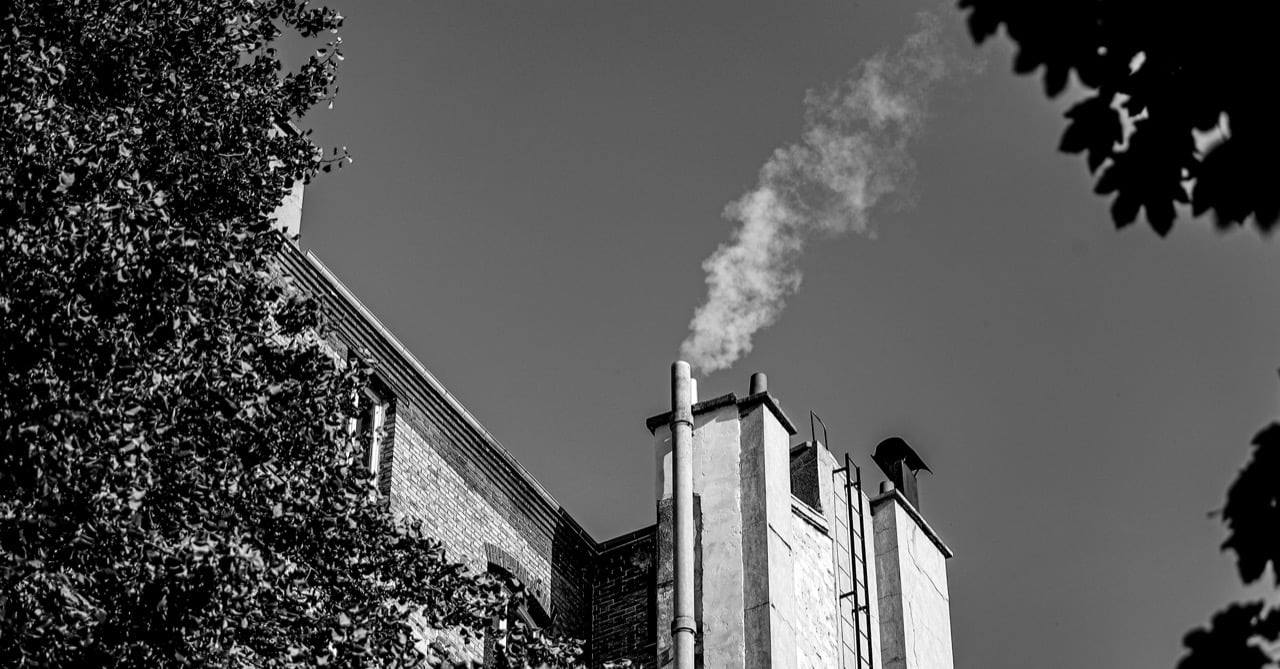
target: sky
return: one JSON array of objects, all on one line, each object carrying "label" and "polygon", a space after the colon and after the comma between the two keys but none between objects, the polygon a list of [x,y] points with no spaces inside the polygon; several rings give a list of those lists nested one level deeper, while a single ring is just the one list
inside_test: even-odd
[{"label": "sky", "polygon": [[[701,397],[745,391],[751,371],[768,372],[771,391],[799,424],[811,408],[830,426],[830,448],[853,455],[873,482],[879,478],[869,452],[884,436],[906,437],[936,473],[921,481],[922,512],[956,552],[948,567],[956,668],[1174,667],[1183,634],[1240,593],[1230,556],[1217,551],[1225,533],[1213,517],[1257,430],[1276,416],[1280,338],[1280,269],[1275,243],[1248,230],[1221,235],[1206,221],[1182,221],[1165,240],[1140,225],[1116,231],[1080,157],[1057,153],[1066,101],[1046,101],[1037,79],[1013,76],[1007,39],[974,48],[955,9],[942,5],[940,28],[985,68],[937,85],[909,152],[917,167],[890,204],[869,210],[869,235],[813,235],[795,262],[804,279],[773,325],[756,333],[751,351],[729,369],[700,377]],[[894,51],[913,30],[924,1],[676,2],[332,0],[347,19],[338,101],[303,120],[323,145],[349,147],[355,163],[316,180],[306,191],[301,242],[322,259],[598,540],[654,522],[653,458],[644,418],[666,410],[670,366],[707,291],[702,262],[734,233],[724,207],[758,186],[758,172],[776,149],[802,139],[806,93],[840,81],[872,55]]]}]

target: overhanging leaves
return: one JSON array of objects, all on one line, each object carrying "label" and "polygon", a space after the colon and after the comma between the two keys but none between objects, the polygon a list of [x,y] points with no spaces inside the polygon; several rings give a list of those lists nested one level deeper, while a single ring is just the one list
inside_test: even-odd
[{"label": "overhanging leaves", "polygon": [[[0,41],[0,373],[0,667],[231,667],[415,666],[431,659],[416,643],[421,621],[471,637],[510,599],[501,583],[448,562],[441,547],[412,524],[395,522],[356,460],[359,445],[345,433],[349,399],[367,382],[368,369],[337,366],[311,330],[324,324],[316,305],[281,279],[272,259],[283,242],[267,218],[293,184],[345,158],[320,153],[307,137],[285,125],[332,96],[340,53],[338,13],[297,0],[141,0],[130,2],[23,0],[5,4]],[[293,71],[285,71],[271,44],[284,32],[332,36],[329,44]],[[513,651],[517,658],[565,662],[575,649],[535,634]]]}]

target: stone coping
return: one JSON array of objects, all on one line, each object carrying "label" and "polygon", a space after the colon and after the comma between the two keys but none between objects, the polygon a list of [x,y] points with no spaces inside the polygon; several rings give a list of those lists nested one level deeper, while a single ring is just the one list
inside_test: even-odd
[{"label": "stone coping", "polygon": [[791,503],[793,514],[799,517],[815,527],[824,534],[829,534],[829,530],[826,518],[798,497],[792,495]]},{"label": "stone coping", "polygon": [[870,505],[873,512],[876,507],[895,499],[915,521],[929,538],[947,559],[954,557],[954,553],[945,543],[937,533],[914,507],[896,488],[880,494],[870,500]]},{"label": "stone coping", "polygon": [[[740,411],[746,411],[759,404],[765,405],[774,415],[788,432],[789,435],[794,435],[798,432],[794,424],[785,413],[776,399],[766,391],[747,396],[741,399],[734,393],[728,393],[715,398],[693,404],[691,409],[694,416],[730,405],[737,405]],[[646,426],[651,433],[655,433],[658,428],[669,424],[672,412],[668,411],[651,417],[646,420]]]}]

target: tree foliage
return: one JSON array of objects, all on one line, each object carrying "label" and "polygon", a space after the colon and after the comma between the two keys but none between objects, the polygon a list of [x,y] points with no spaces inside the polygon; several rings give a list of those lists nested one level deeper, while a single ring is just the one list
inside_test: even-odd
[{"label": "tree foliage", "polygon": [[[1254,451],[1251,458],[1229,489],[1222,516],[1230,534],[1221,547],[1236,553],[1238,573],[1246,584],[1256,582],[1271,568],[1275,585],[1280,587],[1280,543],[1277,539],[1277,530],[1280,526],[1280,424],[1272,423],[1253,438]],[[1194,630],[1185,636],[1184,644],[1189,650],[1177,669],[1205,669],[1220,667],[1248,669],[1274,667],[1280,658],[1273,654],[1280,639],[1280,608],[1267,608],[1263,601],[1235,604],[1214,615],[1208,627]]]},{"label": "tree foliage", "polygon": [[[1017,47],[1013,70],[1025,75],[1042,69],[1046,94],[1051,98],[1065,91],[1072,73],[1090,93],[1066,112],[1069,123],[1059,148],[1066,153],[1084,153],[1099,194],[1116,194],[1110,211],[1118,228],[1132,223],[1141,209],[1155,232],[1165,236],[1175,222],[1177,204],[1188,203],[1196,216],[1211,211],[1219,230],[1252,222],[1261,232],[1270,232],[1280,219],[1277,159],[1280,155],[1280,126],[1273,118],[1279,96],[1274,82],[1271,31],[1278,13],[1274,2],[1163,2],[1110,0],[1034,3],[1013,0],[958,0],[968,12],[969,32],[980,43],[1003,27]],[[1270,566],[1280,588],[1280,424],[1273,424],[1256,434],[1253,455],[1230,488],[1221,514],[1229,534],[1221,548],[1234,552],[1242,581],[1256,583]],[[1183,640],[1188,650],[1178,669],[1221,667],[1259,668],[1280,663],[1274,642],[1280,641],[1280,609],[1254,602],[1232,605],[1213,616],[1209,626],[1189,632]]]},{"label": "tree foliage", "polygon": [[[1280,219],[1280,192],[1274,185],[1279,175],[1280,127],[1273,118],[1279,96],[1274,84],[1272,34],[1278,10],[1273,2],[1163,2],[1123,0],[1086,0],[1048,3],[1013,0],[959,0],[960,7],[968,9],[969,30],[979,43],[1003,28],[1018,47],[1013,69],[1022,75],[1042,69],[1046,94],[1053,98],[1066,89],[1072,73],[1091,93],[1066,113],[1069,123],[1060,146],[1065,153],[1084,153],[1090,170],[1098,174],[1096,192],[1115,195],[1110,211],[1117,226],[1127,226],[1143,208],[1150,226],[1163,236],[1175,222],[1177,204],[1188,203],[1196,216],[1211,211],[1220,229],[1252,221],[1261,231],[1270,231]],[[1209,133],[1208,146],[1197,144],[1196,133]],[[1126,138],[1124,116],[1133,124]]]},{"label": "tree foliage", "polygon": [[[15,0],[0,7],[0,359],[0,665],[9,667],[300,666],[411,666],[434,661],[414,632],[423,626],[471,637],[520,596],[492,577],[468,573],[412,523],[394,520],[357,459],[358,444],[345,428],[351,400],[367,381],[367,367],[336,362],[322,342],[319,310],[276,272],[270,260],[281,242],[268,217],[292,184],[346,158],[319,152],[306,134],[279,129],[334,93],[342,16],[299,0]],[[526,629],[510,637],[514,662],[568,662],[576,648]],[[286,70],[272,45],[283,33],[329,40],[295,70]]]}]

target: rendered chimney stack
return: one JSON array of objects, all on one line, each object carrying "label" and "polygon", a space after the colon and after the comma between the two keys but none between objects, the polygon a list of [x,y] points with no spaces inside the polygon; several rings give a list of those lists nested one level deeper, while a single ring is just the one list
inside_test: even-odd
[{"label": "rendered chimney stack", "polygon": [[900,437],[890,437],[877,446],[872,457],[888,478],[881,486],[882,493],[871,501],[875,543],[882,669],[953,669],[946,562],[953,554],[920,512],[916,474],[928,468],[918,454]]},{"label": "rendered chimney stack", "polygon": [[[687,363],[673,364],[671,410],[649,418],[644,423],[654,438],[656,513],[652,632],[655,640],[652,666],[661,669],[737,667],[745,669],[797,669],[801,667],[841,667],[845,669],[953,669],[945,562],[952,553],[919,513],[914,477],[924,462],[900,439],[885,440],[874,456],[890,479],[881,495],[868,500],[853,467],[839,468],[832,453],[821,442],[792,446],[797,429],[769,390],[765,374],[753,373],[747,391],[699,399]],[[812,450],[811,460],[799,459],[804,447]],[[807,466],[814,470],[808,479],[798,477]]]},{"label": "rendered chimney stack", "polygon": [[[673,411],[648,418],[646,426],[654,436],[657,507],[655,665],[660,669],[677,669],[688,655],[682,637],[692,639],[692,659],[696,666],[789,669],[796,667],[796,608],[794,601],[791,525],[792,503],[789,460],[790,438],[797,430],[767,390],[763,374],[754,376],[750,395],[730,393],[701,400],[687,409],[677,389],[684,385],[682,368],[673,367]],[[681,602],[691,589],[694,606],[686,619]],[[821,564],[830,562],[830,547],[822,551]],[[685,515],[682,500],[688,500],[691,510]],[[685,447],[685,434],[691,435],[690,446]]]}]

